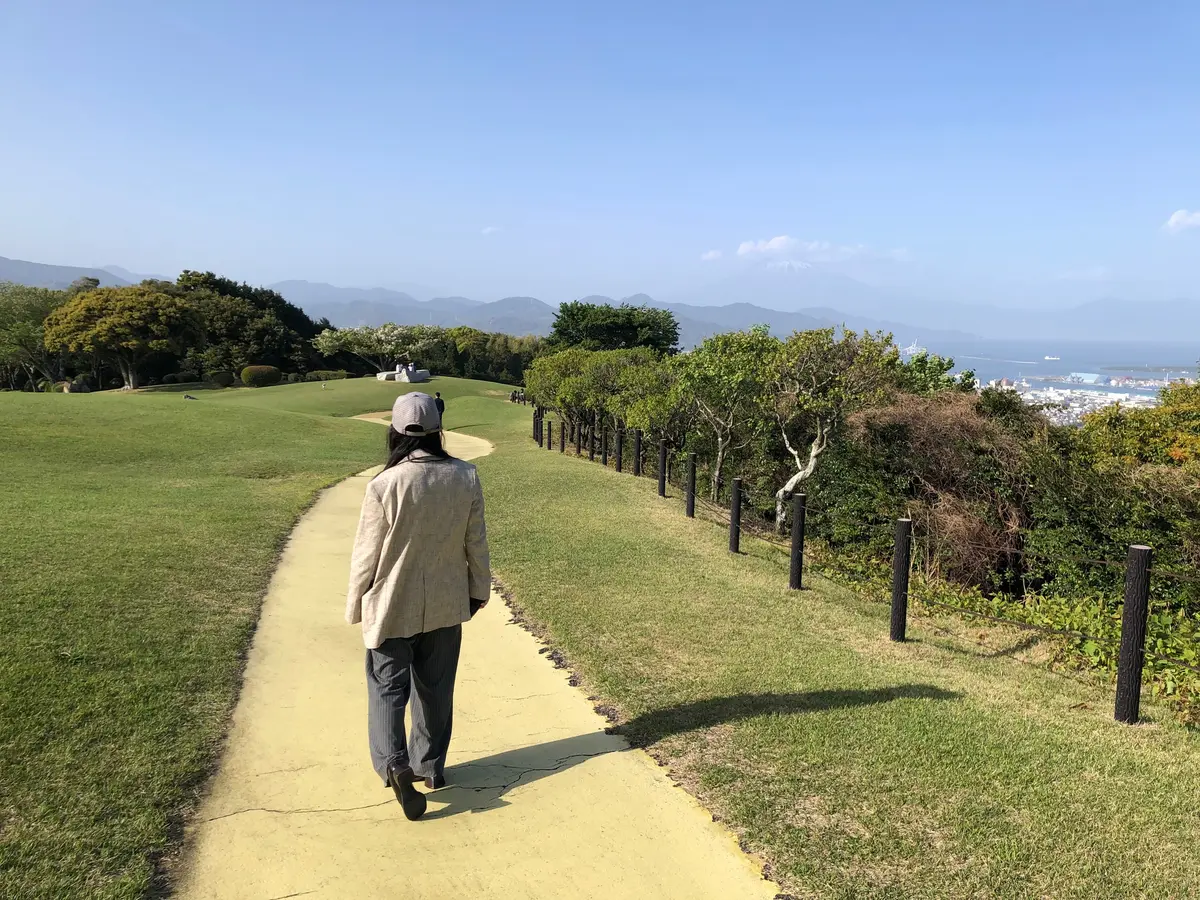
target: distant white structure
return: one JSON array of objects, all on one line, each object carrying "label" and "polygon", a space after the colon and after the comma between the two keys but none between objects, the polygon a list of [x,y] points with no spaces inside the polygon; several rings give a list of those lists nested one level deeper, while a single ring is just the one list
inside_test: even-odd
[{"label": "distant white structure", "polygon": [[922,346],[921,347],[915,339],[909,346],[900,351],[901,355],[906,358],[910,358],[918,355],[925,354],[928,352],[926,348]]},{"label": "distant white structure", "polygon": [[406,366],[397,365],[395,371],[381,372],[377,374],[377,381],[394,381],[408,383],[419,383],[429,381],[432,375],[427,369],[416,369],[411,363]]}]

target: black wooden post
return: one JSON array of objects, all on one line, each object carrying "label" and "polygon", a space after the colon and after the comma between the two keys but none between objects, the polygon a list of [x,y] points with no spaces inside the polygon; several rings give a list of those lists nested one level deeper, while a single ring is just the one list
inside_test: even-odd
[{"label": "black wooden post", "polygon": [[890,640],[898,642],[906,641],[906,624],[910,567],[911,561],[911,539],[912,523],[911,519],[903,518],[897,520],[895,527],[895,541],[893,567],[893,578],[890,629]]},{"label": "black wooden post", "polygon": [[608,464],[608,435],[607,428],[603,427],[601,431],[601,462],[603,466],[607,468]]},{"label": "black wooden post", "polygon": [[659,443],[658,464],[658,494],[661,498],[666,496],[667,466],[667,452],[665,439],[660,439]]},{"label": "black wooden post", "polygon": [[569,422],[569,440],[574,442],[575,438],[575,424],[573,420]]},{"label": "black wooden post", "polygon": [[642,472],[642,433],[640,429],[634,429],[634,449],[633,472],[634,476],[641,476]]},{"label": "black wooden post", "polygon": [[559,453],[565,453],[567,441],[567,434],[568,430],[565,422],[560,422]]},{"label": "black wooden post", "polygon": [[549,419],[546,423],[545,448],[549,450],[553,450],[553,421]]},{"label": "black wooden post", "polygon": [[575,453],[577,457],[581,456],[582,436],[584,429],[582,422],[574,426]]},{"label": "black wooden post", "polygon": [[1136,724],[1139,718],[1141,687],[1147,625],[1152,549],[1143,545],[1131,545],[1128,550],[1115,704],[1115,720],[1127,724]]},{"label": "black wooden post", "polygon": [[536,442],[538,438],[538,416],[536,410],[535,410],[532,417],[532,437]]},{"label": "black wooden post", "polygon": [[740,526],[742,495],[742,478],[733,478],[731,490],[729,545],[730,552],[737,554],[740,550]]},{"label": "black wooden post", "polygon": [[686,516],[690,518],[695,518],[696,482],[696,454],[693,452],[688,454],[688,467],[686,497]]},{"label": "black wooden post", "polygon": [[802,586],[803,553],[805,534],[806,506],[806,494],[798,493],[793,496],[793,513],[791,533],[791,553],[789,583],[789,588],[793,590],[800,590]]},{"label": "black wooden post", "polygon": [[615,435],[616,439],[615,454],[615,468],[618,473],[622,472],[623,462],[623,429],[617,428]]}]

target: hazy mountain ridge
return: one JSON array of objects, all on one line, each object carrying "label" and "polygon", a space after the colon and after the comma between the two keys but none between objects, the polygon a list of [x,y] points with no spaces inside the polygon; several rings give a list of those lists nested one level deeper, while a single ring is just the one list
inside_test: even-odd
[{"label": "hazy mountain ridge", "polygon": [[[781,337],[796,330],[834,325],[891,332],[899,344],[975,339],[978,334],[990,339],[1020,338],[1101,341],[1159,341],[1200,334],[1200,303],[1186,299],[1133,303],[1114,298],[1101,298],[1066,308],[1040,309],[947,303],[911,296],[898,289],[873,286],[817,265],[802,267],[766,263],[744,266],[709,285],[656,299],[644,293],[626,297],[622,302],[670,309],[679,319],[682,345],[689,348],[712,334],[764,324]],[[317,319],[324,317],[340,327],[396,321],[453,327],[460,325],[515,334],[548,334],[557,307],[530,297],[510,297],[489,303],[413,284],[409,287],[432,299],[420,299],[410,291],[385,288],[349,288],[300,280],[286,280],[269,285]],[[114,265],[101,268],[50,265],[0,257],[0,280],[61,289],[80,277],[95,277],[105,286],[135,283],[146,277]],[[582,299],[591,302],[617,302],[606,296],[594,295]]]},{"label": "hazy mountain ridge", "polygon": [[65,289],[75,280],[82,277],[98,278],[101,286],[122,286],[132,283],[104,269],[98,268],[53,265],[0,257],[0,281],[8,281],[29,286],[49,288],[59,290]]}]

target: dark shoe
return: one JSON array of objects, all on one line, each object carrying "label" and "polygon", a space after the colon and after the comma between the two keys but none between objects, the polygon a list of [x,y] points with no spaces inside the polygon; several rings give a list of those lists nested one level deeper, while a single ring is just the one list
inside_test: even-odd
[{"label": "dark shoe", "polygon": [[413,781],[417,780],[409,766],[388,766],[388,783],[392,788],[400,804],[407,819],[411,821],[416,821],[426,812],[427,804],[426,798],[413,785]]},{"label": "dark shoe", "polygon": [[446,781],[444,775],[440,775],[429,777],[423,777],[413,773],[411,777],[412,782],[415,783],[422,780],[428,790],[436,790],[446,787]]}]

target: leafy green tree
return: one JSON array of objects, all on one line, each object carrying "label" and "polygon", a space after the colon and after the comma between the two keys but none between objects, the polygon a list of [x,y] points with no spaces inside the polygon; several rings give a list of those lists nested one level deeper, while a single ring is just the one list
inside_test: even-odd
[{"label": "leafy green tree", "polygon": [[269,365],[278,367],[295,362],[300,345],[298,335],[279,320],[273,310],[262,310],[244,298],[204,290],[187,294],[201,317],[204,334],[203,343],[189,349],[188,358],[192,368],[207,372],[226,370],[236,371],[253,364]]},{"label": "leafy green tree", "polygon": [[966,370],[958,377],[951,375],[954,365],[954,359],[923,352],[901,362],[896,371],[897,386],[902,392],[922,396],[931,396],[946,391],[974,392],[976,388],[976,378],[973,370]]},{"label": "leafy green tree", "polygon": [[724,464],[730,453],[750,445],[756,437],[766,410],[767,388],[773,365],[782,345],[765,326],[757,326],[749,331],[713,335],[692,351],[680,355],[677,361],[680,397],[695,408],[698,422],[714,444],[715,451],[710,474],[710,498],[716,502]]},{"label": "leafy green tree", "polygon": [[581,348],[571,348],[537,358],[526,374],[526,394],[537,405],[558,411],[569,418],[580,419],[588,409],[589,398],[583,374],[594,354]]},{"label": "leafy green tree", "polygon": [[321,367],[311,341],[329,324],[315,322],[305,313],[274,290],[241,283],[207,272],[184,270],[174,283],[147,282],[163,292],[188,297],[200,311],[204,319],[204,337],[201,344],[192,349],[188,362],[209,372],[228,368],[238,370],[247,364],[268,364],[284,369],[305,369]]},{"label": "leafy green tree", "polygon": [[65,292],[68,299],[72,298],[78,294],[94,290],[99,287],[99,279],[91,276],[82,276],[72,282]]},{"label": "leafy green tree", "polygon": [[289,301],[276,291],[263,287],[253,287],[244,282],[239,283],[212,273],[183,270],[176,282],[177,287],[186,293],[197,291],[209,291],[216,294],[244,299],[263,312],[270,312],[287,328],[293,331],[304,341],[310,341],[328,327],[328,323],[315,322],[299,307]]},{"label": "leafy green tree", "polygon": [[39,376],[52,383],[63,379],[61,352],[48,348],[45,343],[44,322],[47,316],[67,299],[63,292],[0,281],[0,363],[23,370],[31,383],[36,386]]},{"label": "leafy green tree", "polygon": [[[786,515],[786,503],[801,483],[813,474],[834,433],[847,415],[857,409],[881,402],[896,383],[901,358],[889,334],[865,332],[858,334],[847,330],[838,338],[833,327],[793,333],[776,357],[771,378],[774,415],[785,446],[795,463],[795,470],[776,493],[776,526],[782,531]],[[806,457],[796,448],[808,444]]]},{"label": "leafy green tree", "polygon": [[444,330],[433,326],[417,325],[400,325],[389,323],[378,326],[364,326],[340,330],[326,329],[312,341],[319,352],[326,356],[333,356],[340,352],[348,352],[371,364],[380,372],[394,369],[396,365],[415,361],[421,354],[435,345],[445,334]]},{"label": "leafy green tree", "polygon": [[618,307],[576,301],[560,305],[548,343],[553,348],[579,347],[591,350],[612,350],[645,347],[663,354],[677,351],[679,336],[678,322],[670,311],[651,307],[637,307],[625,304]]},{"label": "leafy green tree", "polygon": [[53,351],[64,350],[74,353],[98,353],[112,360],[121,373],[126,389],[137,388],[139,381],[138,368],[149,355],[163,351],[182,355],[202,334],[202,320],[196,309],[186,299],[157,291],[150,286],[140,285],[120,288],[100,288],[76,295],[73,299],[53,310],[45,320],[44,346]]},{"label": "leafy green tree", "polygon": [[612,403],[620,410],[620,416],[629,426],[664,438],[670,447],[681,451],[687,444],[687,436],[696,425],[696,407],[684,390],[678,361],[681,357],[660,357],[646,350],[625,351],[642,355],[617,369],[617,391]]}]

